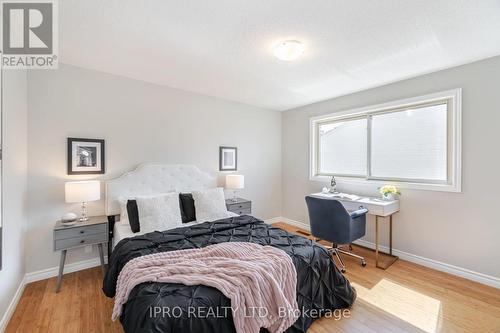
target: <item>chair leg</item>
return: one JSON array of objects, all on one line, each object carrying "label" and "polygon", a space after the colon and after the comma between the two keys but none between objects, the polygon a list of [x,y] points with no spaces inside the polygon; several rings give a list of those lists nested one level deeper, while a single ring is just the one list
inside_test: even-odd
[{"label": "chair leg", "polygon": [[337,248],[333,248],[333,253],[337,258],[339,262],[342,274],[346,272],[346,270],[345,264],[341,257],[338,249]]},{"label": "chair leg", "polygon": [[[327,249],[330,254],[330,255],[334,255],[337,257],[342,274],[346,272],[346,267],[344,262],[340,255],[341,253],[358,259],[361,261],[361,265],[364,267],[366,266],[366,262],[364,257],[355,254],[351,252],[345,250],[340,247],[336,243],[332,243],[332,246],[330,247],[327,246]],[[352,249],[352,247],[350,243],[348,248]]]},{"label": "chair leg", "polygon": [[366,266],[366,262],[364,257],[357,255],[351,252],[346,251],[341,249],[337,249],[338,252],[358,259],[361,261],[361,264],[363,267]]}]

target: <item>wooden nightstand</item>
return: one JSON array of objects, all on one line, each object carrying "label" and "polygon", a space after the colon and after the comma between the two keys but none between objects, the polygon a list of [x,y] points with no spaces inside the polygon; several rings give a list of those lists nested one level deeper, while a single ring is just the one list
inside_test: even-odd
[{"label": "wooden nightstand", "polygon": [[56,288],[56,292],[59,292],[61,285],[67,250],[70,249],[89,245],[98,244],[101,266],[104,274],[105,270],[103,247],[108,241],[108,223],[107,216],[97,216],[95,217],[89,217],[89,220],[84,222],[79,222],[74,225],[68,226],[64,225],[61,221],[58,221],[55,226],[53,231],[54,247],[54,251],[61,250],[61,254],[58,278]]},{"label": "wooden nightstand", "polygon": [[226,199],[226,204],[227,210],[232,212],[238,214],[238,215],[251,214],[251,201],[246,199],[240,198],[236,198],[236,202],[232,199]]}]

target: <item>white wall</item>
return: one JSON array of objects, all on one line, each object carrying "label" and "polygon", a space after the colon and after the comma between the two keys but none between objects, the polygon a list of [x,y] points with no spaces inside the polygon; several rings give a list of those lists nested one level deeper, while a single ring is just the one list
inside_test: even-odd
[{"label": "white wall", "polygon": [[[309,223],[304,196],[317,191],[328,184],[309,180],[309,117],[387,102],[460,87],[463,88],[463,193],[449,193],[415,190],[404,190],[401,200],[401,212],[395,216],[394,247],[399,250],[465,268],[495,277],[500,277],[500,265],[497,258],[500,251],[500,219],[497,208],[500,202],[500,181],[497,174],[500,169],[499,139],[500,111],[499,79],[500,75],[500,56],[490,59],[446,70],[291,110],[284,113],[282,120],[282,195],[282,215],[293,220]],[[375,186],[361,185],[339,186],[342,191],[378,196]],[[366,240],[373,241],[373,220],[369,219]],[[383,235],[387,229],[382,229]]]},{"label": "white wall", "polygon": [[[281,116],[279,112],[266,110],[107,74],[61,64],[57,71],[30,71],[28,83],[29,116],[28,120],[29,180],[29,220],[27,234],[26,261],[27,273],[58,266],[59,254],[52,251],[52,227],[56,220],[67,211],[79,211],[78,205],[64,204],[64,181],[89,177],[66,176],[66,137],[102,138],[106,140],[106,174],[98,178],[103,180],[112,178],[132,169],[142,162],[182,163],[198,165],[201,169],[219,176],[222,186],[224,173],[218,173],[218,149],[220,145],[238,146],[238,172],[245,175],[246,188],[240,195],[253,200],[253,215],[263,218],[280,216],[281,180]],[[97,253],[85,254],[82,249],[68,252],[68,263],[95,257]],[[103,200],[89,205],[89,214],[103,214],[104,209]]]},{"label": "white wall", "polygon": [[[24,231],[26,223],[27,179],[27,91],[26,72],[18,70],[4,70],[2,100],[3,125],[3,206],[2,257],[3,261],[0,273],[0,318],[3,318],[10,303],[24,276],[25,269],[24,252]],[[0,323],[0,332],[2,328],[1,325],[7,322]]]}]

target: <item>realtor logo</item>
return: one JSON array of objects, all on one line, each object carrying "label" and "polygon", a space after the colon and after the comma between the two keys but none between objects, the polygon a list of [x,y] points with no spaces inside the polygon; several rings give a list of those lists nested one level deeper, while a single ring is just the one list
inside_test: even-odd
[{"label": "realtor logo", "polygon": [[57,31],[56,20],[56,5],[55,1],[42,1],[33,2],[9,1],[2,1],[2,29],[3,27],[2,40],[3,49],[2,62],[3,68],[18,68],[22,69],[37,68],[57,68],[57,55],[55,54],[57,44],[56,35]]}]

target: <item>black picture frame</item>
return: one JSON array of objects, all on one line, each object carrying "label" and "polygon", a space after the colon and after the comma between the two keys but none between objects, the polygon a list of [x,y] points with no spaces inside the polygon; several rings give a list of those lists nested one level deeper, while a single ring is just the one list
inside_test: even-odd
[{"label": "black picture frame", "polygon": [[[67,138],[67,175],[80,175],[101,174],[105,174],[105,140],[101,139],[75,138],[69,137],[71,138]],[[77,153],[73,148],[73,143],[83,143],[81,144],[89,143],[94,145],[98,145],[100,149],[96,147],[95,151],[96,155],[96,161],[101,161],[95,166],[91,166],[92,171],[80,170],[75,170],[73,166],[73,161]]]},{"label": "black picture frame", "polygon": [[[238,156],[237,153],[237,147],[220,146],[219,149],[219,171],[237,171]],[[224,156],[223,156],[226,151],[234,151],[234,166],[228,166],[224,164]]]}]

